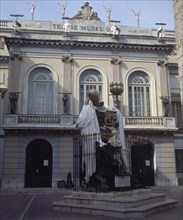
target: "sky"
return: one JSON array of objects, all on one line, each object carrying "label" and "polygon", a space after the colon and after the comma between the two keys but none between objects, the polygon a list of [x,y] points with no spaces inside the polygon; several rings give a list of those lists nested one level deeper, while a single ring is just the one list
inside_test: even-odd
[{"label": "sky", "polygon": [[[104,0],[97,0],[99,1],[92,0],[88,0],[83,1],[79,0],[41,0],[0,0],[0,20],[10,20],[15,19],[9,15],[14,14],[20,14],[25,16],[19,20],[31,20],[31,16],[30,9],[32,4],[36,4],[36,7],[34,16],[34,20],[41,20],[57,21],[61,19],[61,6],[66,5],[65,13],[65,17],[72,17],[77,14],[78,11],[81,10],[81,6],[83,6],[84,2],[89,2],[90,6],[92,7],[92,11],[97,12],[99,17],[102,21],[107,22],[107,13],[104,7],[112,9],[111,14],[111,20],[115,20],[120,21],[121,25],[128,26],[137,26],[136,18],[134,12],[140,13],[140,27],[149,28],[157,28],[156,22],[157,23],[161,22],[166,24],[165,29],[174,29],[173,1],[174,0],[110,0],[112,1]],[[133,13],[132,8],[134,11]]]}]

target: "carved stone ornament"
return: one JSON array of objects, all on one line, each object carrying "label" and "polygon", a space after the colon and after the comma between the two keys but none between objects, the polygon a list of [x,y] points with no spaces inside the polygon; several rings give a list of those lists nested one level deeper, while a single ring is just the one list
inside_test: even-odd
[{"label": "carved stone ornament", "polygon": [[22,60],[22,56],[21,53],[10,53],[10,59],[13,60],[16,58],[19,60]]},{"label": "carved stone ornament", "polygon": [[80,8],[83,9],[77,12],[77,14],[71,19],[77,19],[92,20],[100,20],[100,18],[98,16],[97,12],[93,12],[91,11],[92,7],[88,5],[90,4],[87,2],[85,2],[83,6]]},{"label": "carved stone ornament", "polygon": [[61,59],[63,62],[67,62],[68,63],[73,61],[73,58],[71,56],[67,55],[63,56],[62,55]]},{"label": "carved stone ornament", "polygon": [[157,64],[159,65],[157,66],[162,66],[166,64],[165,61],[166,60],[158,60]]},{"label": "carved stone ornament", "polygon": [[4,49],[5,43],[3,38],[1,36],[0,38],[0,49]]},{"label": "carved stone ornament", "polygon": [[168,56],[169,57],[173,57],[177,55],[177,48],[175,47],[170,53]]},{"label": "carved stone ornament", "polygon": [[15,114],[16,112],[18,97],[18,93],[16,92],[11,92],[13,93],[9,93],[10,107],[10,112],[11,114]]},{"label": "carved stone ornament", "polygon": [[120,34],[120,28],[116,26],[118,25],[114,24],[111,26],[112,38],[114,39],[118,38]]},{"label": "carved stone ornament", "polygon": [[121,64],[122,63],[122,59],[117,57],[111,57],[110,63],[111,62],[113,64]]}]

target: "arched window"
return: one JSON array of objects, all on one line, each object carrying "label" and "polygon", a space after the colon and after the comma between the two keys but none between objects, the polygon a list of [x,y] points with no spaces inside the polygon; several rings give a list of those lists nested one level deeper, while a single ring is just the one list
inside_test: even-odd
[{"label": "arched window", "polygon": [[28,114],[53,114],[54,94],[54,84],[51,71],[49,69],[40,67],[35,69],[30,73],[28,80]]},{"label": "arched window", "polygon": [[93,69],[87,69],[81,74],[80,79],[80,109],[81,109],[85,101],[88,99],[87,92],[92,89],[96,89],[99,93],[101,101],[102,99],[102,88],[103,82],[101,73],[97,70]]},{"label": "arched window", "polygon": [[128,80],[129,102],[129,116],[141,117],[144,116],[150,116],[151,114],[150,109],[150,86],[149,77],[145,72],[141,71],[135,71],[130,75]]}]

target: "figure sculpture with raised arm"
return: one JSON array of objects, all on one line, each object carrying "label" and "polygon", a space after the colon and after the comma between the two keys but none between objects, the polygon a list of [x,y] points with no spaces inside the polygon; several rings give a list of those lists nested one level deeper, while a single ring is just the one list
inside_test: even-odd
[{"label": "figure sculpture with raised arm", "polygon": [[63,4],[63,5],[58,2],[59,7],[60,5],[61,13],[61,19],[64,18],[65,14],[65,12],[67,4]]},{"label": "figure sculpture with raised arm", "polygon": [[[36,2],[34,5],[34,3],[30,5],[30,10],[32,22],[34,20],[34,16],[36,7]],[[30,4],[29,1],[28,4]]]},{"label": "figure sculpture with raised arm", "polygon": [[136,18],[137,23],[137,27],[140,27],[140,17],[141,11],[137,12],[135,12],[132,8],[132,12],[133,11]]},{"label": "figure sculpture with raised arm", "polygon": [[111,17],[111,15],[112,7],[107,8],[104,4],[103,6],[105,9],[107,13],[108,19],[108,23],[110,23]]}]

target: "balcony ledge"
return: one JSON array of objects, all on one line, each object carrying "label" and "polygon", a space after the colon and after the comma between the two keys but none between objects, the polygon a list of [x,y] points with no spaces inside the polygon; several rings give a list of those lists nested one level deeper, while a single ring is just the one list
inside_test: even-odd
[{"label": "balcony ledge", "polygon": [[124,120],[124,126],[125,130],[134,130],[159,131],[176,131],[179,129],[176,127],[175,118],[173,117],[125,117]]},{"label": "balcony ledge", "polygon": [[[26,115],[10,114],[6,114],[4,120],[4,125],[1,127],[6,130],[9,129],[13,130],[12,129],[37,130],[63,130],[67,131],[72,130],[77,130],[75,124],[78,117],[79,116],[67,115]],[[136,130],[157,131],[171,131],[173,132],[179,130],[176,126],[175,119],[174,117],[124,117],[123,120],[124,130],[128,131],[131,130]]]}]

